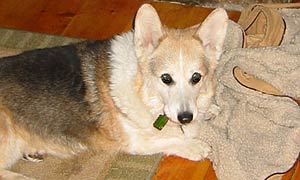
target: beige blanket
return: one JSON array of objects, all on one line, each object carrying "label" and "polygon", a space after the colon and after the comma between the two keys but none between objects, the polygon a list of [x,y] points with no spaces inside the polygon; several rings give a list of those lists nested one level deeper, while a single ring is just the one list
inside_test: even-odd
[{"label": "beige blanket", "polygon": [[[286,97],[278,97],[261,93],[250,89],[243,86],[237,82],[233,75],[233,68],[237,66],[244,71],[257,77],[269,83],[285,94],[300,99],[300,27],[299,10],[293,10],[285,13],[287,28],[282,46],[278,47],[252,48],[240,48],[236,46],[231,47],[232,41],[236,42],[235,38],[228,37],[226,50],[221,59],[217,72],[218,83],[215,101],[221,109],[220,114],[214,119],[203,123],[200,138],[208,142],[213,148],[212,159],[216,173],[219,180],[261,180],[266,178],[273,173],[285,172],[291,168],[299,155],[300,149],[300,109],[294,101]],[[232,31],[238,32],[236,28],[231,26],[229,30],[229,37]]]}]

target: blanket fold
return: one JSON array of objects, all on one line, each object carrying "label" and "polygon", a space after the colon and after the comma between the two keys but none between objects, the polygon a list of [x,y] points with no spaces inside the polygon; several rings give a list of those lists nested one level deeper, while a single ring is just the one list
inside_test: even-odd
[{"label": "blanket fold", "polygon": [[[231,40],[227,41],[225,46],[226,50],[223,54],[216,72],[218,82],[215,99],[217,104],[221,110],[220,114],[214,119],[202,123],[200,138],[209,143],[213,150],[211,157],[218,179],[223,180],[239,180],[243,179],[248,180],[265,179],[272,174],[281,172],[285,172],[293,166],[299,155],[300,147],[300,108],[291,98],[285,97],[281,97],[265,94],[243,86],[237,81],[233,75],[233,68],[238,67],[245,72],[265,81],[277,89],[284,94],[299,99],[300,95],[300,37],[300,28],[294,28],[295,24],[300,24],[300,18],[292,13],[299,13],[299,10],[282,10],[280,11],[287,22],[283,41],[281,46],[269,47],[247,48],[241,48],[242,44],[231,46]],[[230,26],[228,36],[232,34],[232,28],[238,28],[235,26]],[[238,41],[244,36],[241,32]],[[235,39],[238,37],[230,38],[226,39]]]},{"label": "blanket fold", "polygon": [[[294,82],[294,77],[300,77],[300,61],[293,61],[295,55],[282,53],[285,47],[273,48],[237,49],[224,54],[217,73],[218,81],[216,101],[222,110],[220,114],[216,119],[207,122],[203,128],[207,128],[206,133],[200,136],[209,138],[210,145],[214,148],[212,159],[214,163],[216,172],[220,180],[225,179],[264,179],[269,175],[278,172],[285,172],[293,165],[299,155],[300,145],[300,109],[294,101],[289,98],[283,97],[278,97],[257,92],[242,86],[233,78],[232,69],[236,66],[241,67],[244,71],[255,74],[259,74],[259,78],[275,84],[277,88],[288,94],[295,96],[300,92],[294,88],[300,85]],[[288,74],[285,68],[281,68],[283,72],[276,70],[283,57],[287,58],[290,69]],[[276,58],[272,56],[260,58],[258,62],[254,54],[267,54],[271,52]],[[291,48],[296,49],[293,45]]]}]

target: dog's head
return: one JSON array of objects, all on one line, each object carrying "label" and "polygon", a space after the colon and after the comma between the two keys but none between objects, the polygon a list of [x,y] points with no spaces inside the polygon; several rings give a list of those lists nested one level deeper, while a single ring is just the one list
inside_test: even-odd
[{"label": "dog's head", "polygon": [[145,4],[139,10],[136,16],[135,23],[134,39],[136,54],[138,58],[140,71],[142,80],[140,80],[143,84],[140,92],[144,102],[149,106],[154,115],[165,113],[172,121],[184,124],[188,123],[195,119],[201,119],[200,115],[204,115],[211,103],[211,99],[214,94],[214,72],[223,49],[223,45],[227,29],[228,19],[226,12],[222,9],[217,9],[213,11],[199,27],[194,26],[183,30],[175,29],[170,29],[163,27],[156,11],[151,5]]}]

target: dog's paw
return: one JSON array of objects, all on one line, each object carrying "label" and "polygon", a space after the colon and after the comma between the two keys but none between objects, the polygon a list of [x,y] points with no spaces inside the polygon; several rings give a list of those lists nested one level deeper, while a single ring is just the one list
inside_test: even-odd
[{"label": "dog's paw", "polygon": [[220,107],[214,104],[213,103],[205,114],[204,116],[204,120],[211,120],[217,118],[215,117],[219,115],[221,111]]},{"label": "dog's paw", "polygon": [[177,150],[174,155],[176,155],[193,161],[197,161],[202,160],[208,157],[211,152],[211,147],[206,143],[200,140],[196,139],[187,139],[186,141],[185,139],[183,144],[176,147]]},{"label": "dog's paw", "polygon": [[28,154],[24,154],[22,160],[26,161],[35,162],[40,162],[44,160],[44,158],[43,154],[36,152],[34,153]]}]

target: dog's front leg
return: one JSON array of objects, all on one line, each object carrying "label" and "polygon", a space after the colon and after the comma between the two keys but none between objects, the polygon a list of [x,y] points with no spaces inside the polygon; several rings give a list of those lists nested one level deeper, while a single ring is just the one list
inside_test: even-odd
[{"label": "dog's front leg", "polygon": [[190,138],[191,139],[186,139],[183,137],[179,137],[177,138],[165,138],[153,140],[152,148],[153,152],[157,151],[158,152],[162,152],[167,155],[174,155],[182,157],[190,160],[197,161],[202,160],[208,157],[211,150],[211,149],[208,144],[198,139]]},{"label": "dog's front leg", "polygon": [[146,131],[141,131],[134,135],[130,137],[130,144],[126,151],[132,154],[148,154],[163,153],[167,155],[174,155],[182,157],[190,160],[197,161],[201,160],[209,156],[211,151],[211,147],[206,143],[196,138],[187,137],[178,126],[174,127],[165,127],[161,132],[153,128],[149,129]]}]

